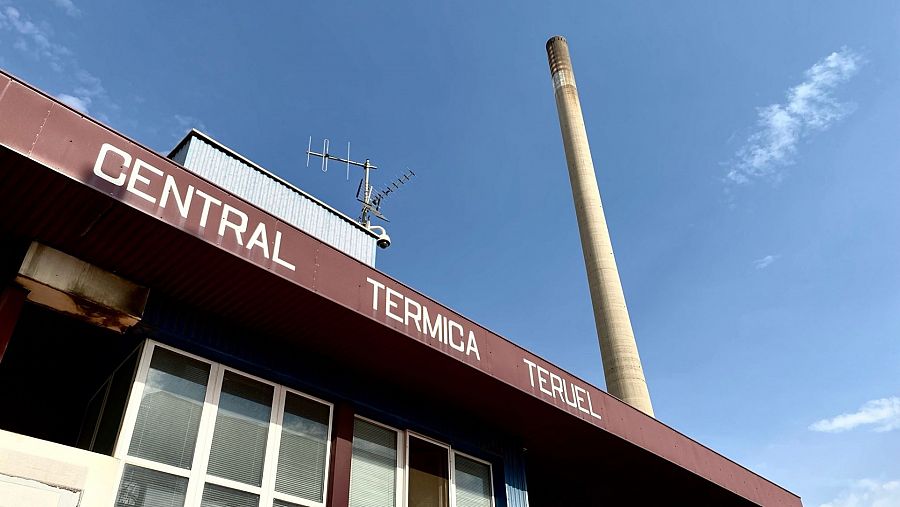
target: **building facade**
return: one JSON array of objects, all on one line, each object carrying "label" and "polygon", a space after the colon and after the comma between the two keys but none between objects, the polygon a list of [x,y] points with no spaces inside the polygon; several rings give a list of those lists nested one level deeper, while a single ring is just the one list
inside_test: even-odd
[{"label": "building facade", "polygon": [[193,131],[165,158],[6,74],[0,74],[0,419],[0,506],[303,506],[514,507],[556,505],[801,505],[798,497],[374,268],[376,235],[200,132]]}]

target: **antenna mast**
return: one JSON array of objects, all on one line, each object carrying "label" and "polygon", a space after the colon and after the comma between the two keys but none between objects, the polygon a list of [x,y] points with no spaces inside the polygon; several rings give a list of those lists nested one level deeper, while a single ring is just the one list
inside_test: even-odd
[{"label": "antenna mast", "polygon": [[389,221],[380,211],[381,201],[391,193],[410,180],[416,174],[409,169],[401,176],[381,190],[377,191],[370,182],[370,172],[378,168],[368,158],[363,162],[354,161],[350,157],[350,142],[347,143],[347,157],[343,158],[329,153],[330,141],[324,138],[322,152],[312,151],[311,146],[312,139],[310,135],[307,152],[307,167],[309,167],[310,157],[317,157],[322,159],[321,170],[327,173],[329,160],[334,160],[346,164],[347,180],[351,166],[363,168],[363,176],[358,187],[356,198],[362,205],[358,222],[368,229],[372,229],[371,217],[375,217],[385,221]]}]

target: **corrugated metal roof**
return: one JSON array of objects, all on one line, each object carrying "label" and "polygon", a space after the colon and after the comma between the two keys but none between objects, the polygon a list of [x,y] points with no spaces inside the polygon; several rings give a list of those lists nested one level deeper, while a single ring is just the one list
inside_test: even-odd
[{"label": "corrugated metal roof", "polygon": [[376,254],[376,236],[350,218],[268,171],[199,131],[192,129],[168,157],[191,171],[282,220],[308,233],[368,265],[374,266]]}]

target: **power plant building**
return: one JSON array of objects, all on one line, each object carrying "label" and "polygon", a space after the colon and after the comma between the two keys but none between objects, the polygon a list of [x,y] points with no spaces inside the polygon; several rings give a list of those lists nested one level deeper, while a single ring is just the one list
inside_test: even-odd
[{"label": "power plant building", "polygon": [[0,75],[0,507],[326,507],[530,507],[584,505],[801,506],[799,497],[376,269],[376,234],[200,132],[192,131],[166,158],[4,72]]}]

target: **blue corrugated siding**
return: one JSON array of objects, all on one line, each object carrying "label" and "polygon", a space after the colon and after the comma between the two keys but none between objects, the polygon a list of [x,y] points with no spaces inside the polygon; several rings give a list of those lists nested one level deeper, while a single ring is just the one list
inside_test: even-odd
[{"label": "blue corrugated siding", "polygon": [[519,449],[513,448],[507,448],[504,453],[504,480],[506,488],[506,495],[507,507],[528,507],[528,497],[524,457]]},{"label": "blue corrugated siding", "polygon": [[181,145],[171,158],[193,172],[286,222],[302,230],[370,266],[375,266],[376,240],[349,218],[310,198],[300,190],[238,159],[191,133],[190,139]]}]

